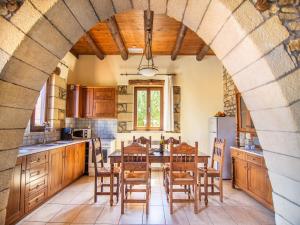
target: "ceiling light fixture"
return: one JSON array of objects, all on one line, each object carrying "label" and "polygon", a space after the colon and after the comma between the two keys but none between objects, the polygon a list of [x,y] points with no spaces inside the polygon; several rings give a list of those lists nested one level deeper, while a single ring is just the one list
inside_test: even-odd
[{"label": "ceiling light fixture", "polygon": [[[147,29],[145,33],[146,37],[146,43],[145,48],[142,55],[139,66],[138,67],[138,74],[148,77],[154,76],[158,73],[158,69],[154,64],[152,51],[152,47],[151,28],[146,27],[148,28]],[[145,55],[146,54],[151,57],[145,57],[146,58],[146,62],[147,63],[143,64],[143,60]],[[151,12],[148,6],[147,14],[149,15]]]}]

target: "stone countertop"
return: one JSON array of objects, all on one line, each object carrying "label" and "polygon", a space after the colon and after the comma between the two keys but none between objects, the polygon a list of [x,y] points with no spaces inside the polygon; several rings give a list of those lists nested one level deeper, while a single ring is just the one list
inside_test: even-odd
[{"label": "stone countertop", "polygon": [[70,145],[76,144],[84,142],[88,142],[91,140],[89,139],[76,139],[74,140],[62,140],[54,142],[52,142],[44,144],[33,145],[27,146],[23,146],[19,148],[19,152],[18,157],[32,154],[50,150],[58,148],[63,147]]},{"label": "stone countertop", "polygon": [[231,146],[231,148],[246,152],[247,153],[253,154],[258,156],[263,157],[263,151],[260,149],[249,150],[244,148],[245,147],[241,147]]}]

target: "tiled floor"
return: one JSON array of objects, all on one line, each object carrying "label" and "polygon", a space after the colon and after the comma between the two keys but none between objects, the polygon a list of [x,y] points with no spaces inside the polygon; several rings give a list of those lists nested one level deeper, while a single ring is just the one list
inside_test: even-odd
[{"label": "tiled floor", "polygon": [[241,191],[232,189],[229,181],[225,182],[224,193],[225,191],[224,203],[221,204],[216,196],[209,198],[209,207],[203,207],[203,200],[200,207],[200,212],[194,215],[193,206],[188,204],[175,204],[175,211],[173,215],[170,215],[169,208],[162,183],[162,174],[158,172],[154,172],[152,176],[152,188],[150,210],[149,215],[146,217],[144,205],[138,204],[131,204],[125,207],[125,214],[121,216],[119,204],[112,207],[109,206],[109,198],[105,196],[99,196],[96,205],[93,201],[93,178],[89,177],[83,177],[59,193],[22,220],[18,225],[44,225],[48,224],[57,225],[80,224],[158,224],[202,225],[274,225],[274,214]]}]

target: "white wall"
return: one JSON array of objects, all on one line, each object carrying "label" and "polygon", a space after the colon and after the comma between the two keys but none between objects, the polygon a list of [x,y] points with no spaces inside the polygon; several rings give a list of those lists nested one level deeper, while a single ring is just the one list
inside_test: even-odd
[{"label": "white wall", "polygon": [[[182,139],[191,143],[198,141],[199,145],[201,151],[207,151],[208,145],[208,117],[212,116],[218,111],[223,111],[223,94],[222,71],[222,64],[215,56],[207,56],[200,62],[196,61],[195,56],[184,56],[180,57],[175,61],[171,61],[170,56],[158,56],[154,58],[155,65],[158,66],[160,73],[177,73],[173,84],[181,86],[181,133]],[[120,76],[120,73],[136,73],[138,65],[140,60],[140,56],[131,56],[127,61],[123,61],[120,56],[107,56],[102,62],[96,56],[80,56],[76,63],[74,72],[68,76],[68,83],[95,86],[115,86],[119,84],[127,84],[127,79],[136,79],[136,76]],[[118,134],[118,137],[123,136]],[[147,137],[149,134],[145,134]]]}]

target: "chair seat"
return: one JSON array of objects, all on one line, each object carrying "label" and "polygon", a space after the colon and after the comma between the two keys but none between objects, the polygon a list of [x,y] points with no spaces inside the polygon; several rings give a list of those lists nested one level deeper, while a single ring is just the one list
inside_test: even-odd
[{"label": "chair seat", "polygon": [[[111,169],[108,167],[99,167],[97,168],[98,172],[98,175],[101,176],[110,176],[111,172]],[[120,168],[116,167],[114,167],[114,173],[115,177],[117,174],[118,176],[120,172]]]},{"label": "chair seat", "polygon": [[[208,167],[207,170],[207,174],[208,176],[212,176],[216,177],[220,176],[220,171],[215,169],[215,168]],[[204,176],[205,173],[204,168],[198,168],[199,174],[200,176]]]},{"label": "chair seat", "polygon": [[124,179],[125,183],[146,183],[147,181],[147,179],[146,172],[128,172],[124,174]]},{"label": "chair seat", "polygon": [[[194,178],[190,173],[184,172],[173,172],[172,177],[173,180],[171,181],[176,182],[191,182],[195,179]],[[170,174],[168,174],[168,178],[170,179]]]}]

